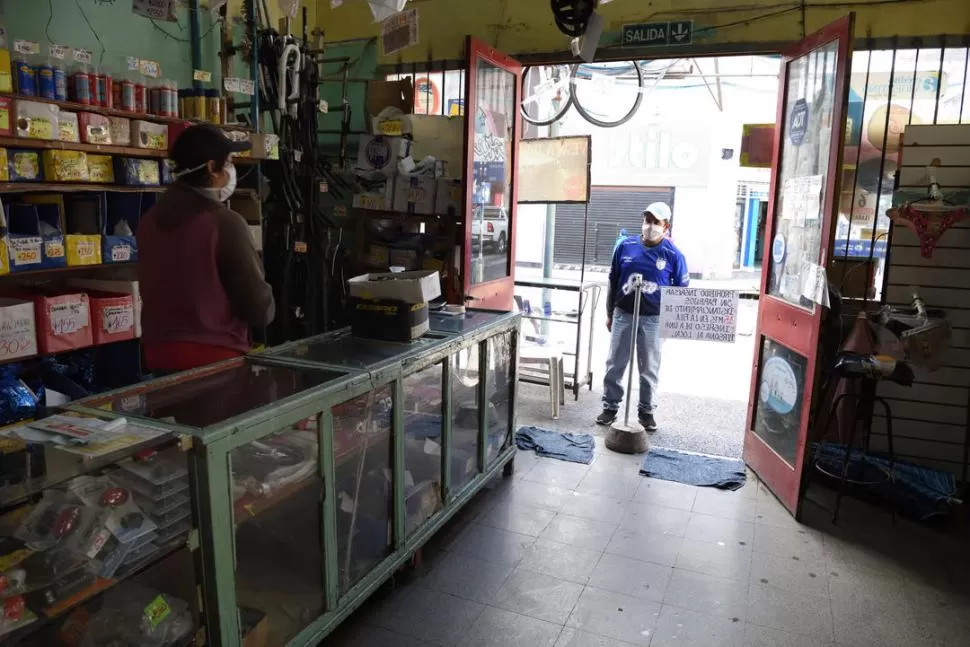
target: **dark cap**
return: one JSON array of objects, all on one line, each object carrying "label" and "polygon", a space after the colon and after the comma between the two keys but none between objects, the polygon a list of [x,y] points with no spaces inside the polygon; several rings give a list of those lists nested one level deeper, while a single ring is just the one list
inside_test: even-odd
[{"label": "dark cap", "polygon": [[250,150],[250,141],[237,141],[230,139],[224,131],[214,126],[207,124],[198,124],[188,128],[181,133],[170,148],[169,157],[174,163],[176,172],[192,169],[211,161],[224,161],[231,153]]}]

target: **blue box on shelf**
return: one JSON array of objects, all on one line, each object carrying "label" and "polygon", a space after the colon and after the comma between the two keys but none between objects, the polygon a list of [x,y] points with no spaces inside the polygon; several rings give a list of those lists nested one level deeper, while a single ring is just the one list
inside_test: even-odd
[{"label": "blue box on shelf", "polygon": [[[138,193],[107,193],[107,217],[102,246],[102,255],[103,263],[119,263],[134,262],[138,260],[136,237],[137,227],[143,208],[142,204],[147,195]],[[116,233],[123,231],[126,226],[129,233]]]},{"label": "blue box on shelf", "polygon": [[22,149],[8,149],[7,159],[9,180],[12,182],[40,182],[44,180],[40,152],[36,150]]},{"label": "blue box on shelf", "polygon": [[161,182],[159,161],[155,159],[146,159],[115,156],[114,161],[115,181],[126,186],[159,186]]},{"label": "blue box on shelf", "polygon": [[[4,205],[7,211],[10,270],[16,272],[66,267],[67,262],[64,238],[60,224],[60,213],[58,207],[52,204],[30,204],[15,203]],[[42,223],[48,226],[42,229]]]}]

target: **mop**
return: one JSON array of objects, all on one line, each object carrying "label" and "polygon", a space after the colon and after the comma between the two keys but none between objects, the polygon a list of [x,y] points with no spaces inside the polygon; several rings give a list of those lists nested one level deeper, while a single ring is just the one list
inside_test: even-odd
[{"label": "mop", "polygon": [[641,454],[648,451],[649,445],[646,432],[639,424],[635,428],[629,424],[630,405],[632,394],[632,384],[635,368],[639,364],[637,354],[637,340],[640,311],[641,291],[643,283],[642,276],[633,276],[632,287],[635,291],[633,314],[630,358],[626,391],[624,419],[622,423],[616,422],[610,427],[605,439],[605,444],[608,449],[616,452],[628,454]]}]

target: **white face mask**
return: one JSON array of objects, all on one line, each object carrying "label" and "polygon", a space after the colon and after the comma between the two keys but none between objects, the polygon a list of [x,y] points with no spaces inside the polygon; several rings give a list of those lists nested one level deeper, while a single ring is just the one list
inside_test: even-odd
[{"label": "white face mask", "polygon": [[642,235],[645,240],[653,242],[661,239],[664,234],[664,226],[660,224],[648,224],[644,223],[642,226]]},{"label": "white face mask", "polygon": [[202,189],[205,194],[212,199],[220,203],[228,200],[235,191],[236,187],[237,179],[235,167],[232,163],[226,163],[225,169],[229,176],[227,184],[221,188],[209,187]]}]

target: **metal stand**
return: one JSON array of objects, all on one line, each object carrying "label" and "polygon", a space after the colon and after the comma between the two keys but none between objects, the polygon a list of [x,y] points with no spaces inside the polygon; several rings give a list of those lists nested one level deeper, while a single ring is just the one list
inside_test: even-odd
[{"label": "metal stand", "polygon": [[605,444],[608,449],[616,452],[630,454],[641,454],[647,452],[649,448],[649,444],[646,432],[639,424],[635,429],[629,423],[630,404],[632,393],[632,384],[635,367],[639,365],[637,354],[637,343],[642,283],[642,278],[638,278],[632,282],[632,288],[635,290],[631,340],[631,347],[627,386],[625,397],[625,410],[623,423],[615,422],[606,435]]}]

